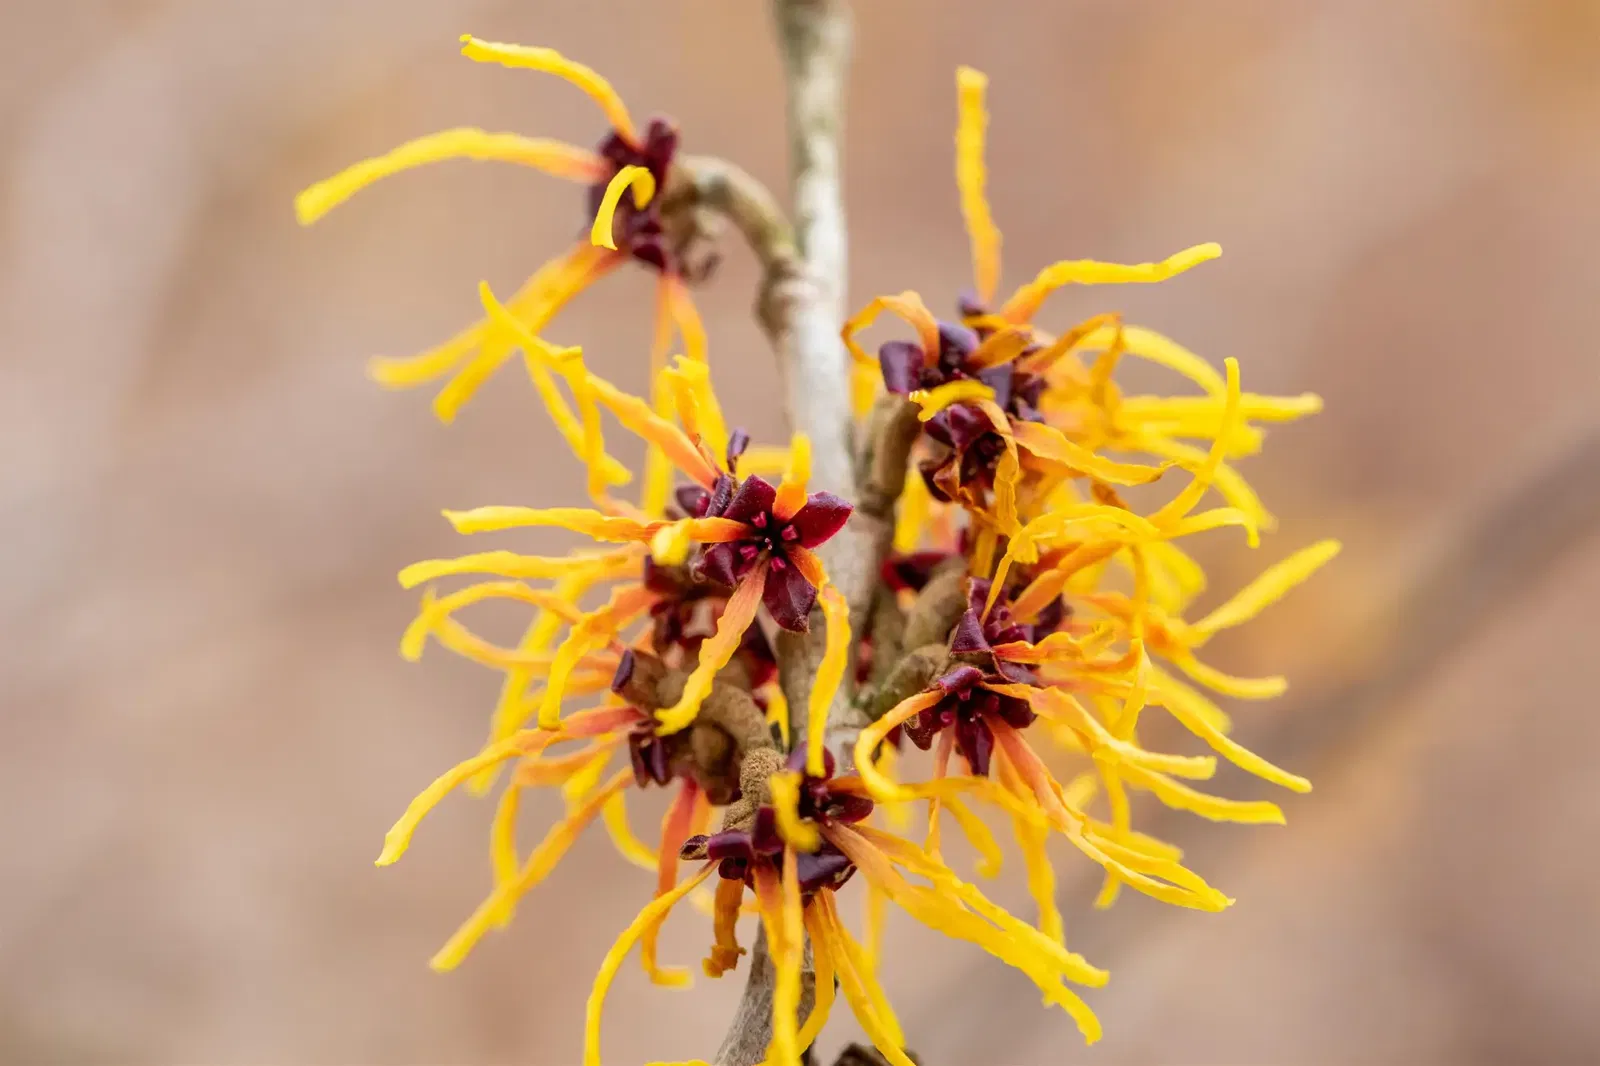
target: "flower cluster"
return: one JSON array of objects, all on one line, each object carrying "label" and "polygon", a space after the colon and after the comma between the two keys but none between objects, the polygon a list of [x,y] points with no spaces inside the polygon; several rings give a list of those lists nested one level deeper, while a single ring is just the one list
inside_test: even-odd
[{"label": "flower cluster", "polygon": [[[1124,885],[1177,906],[1216,911],[1233,902],[1182,863],[1178,849],[1133,829],[1130,791],[1217,821],[1282,822],[1276,804],[1211,796],[1189,784],[1214,775],[1218,757],[1295,792],[1311,785],[1231,740],[1228,716],[1208,693],[1262,700],[1283,692],[1282,678],[1233,678],[1197,657],[1210,636],[1252,619],[1338,553],[1330,540],[1291,554],[1205,616],[1187,620],[1206,576],[1180,542],[1213,529],[1240,528],[1253,547],[1274,522],[1233,464],[1262,447],[1264,425],[1314,413],[1321,401],[1245,394],[1233,359],[1220,372],[1168,339],[1104,313],[1052,334],[1035,323],[1048,295],[1064,285],[1161,282],[1221,254],[1208,244],[1144,265],[1059,261],[997,304],[1001,240],[985,197],[985,77],[959,70],[955,173],[971,241],[975,287],[942,322],[914,291],[876,298],[843,326],[858,415],[883,412],[915,429],[893,539],[867,632],[851,634],[851,612],[818,553],[853,515],[848,499],[810,487],[810,441],[760,447],[727,421],[710,382],[705,340],[685,285],[703,277],[685,266],[662,192],[676,180],[677,128],[656,118],[640,134],[611,87],[592,70],[549,51],[465,39],[469,58],[559,74],[598,101],[612,128],[595,153],[551,141],[463,128],[419,139],[306,190],[297,207],[308,222],[381,176],[443,158],[505,159],[588,184],[589,235],[504,303],[482,285],[483,320],[418,358],[375,363],[380,382],[408,386],[450,375],[435,404],[446,421],[485,379],[517,352],[554,423],[587,472],[588,507],[489,506],[443,513],[462,535],[552,526],[588,540],[562,556],[535,556],[499,549],[413,564],[400,581],[427,589],[400,646],[414,660],[430,640],[505,676],[486,745],[422,791],[387,835],[379,865],[399,859],[425,815],[457,787],[486,792],[509,764],[490,832],[494,888],[433,960],[451,969],[548,874],[587,825],[601,820],[625,857],[655,872],[655,894],[603,959],[588,1005],[584,1062],[598,1064],[601,1012],[610,983],[635,945],[653,982],[685,986],[689,973],[657,962],[656,936],[675,905],[715,878],[708,976],[724,975],[743,957],[736,926],[747,905],[759,916],[776,969],[770,1063],[799,1063],[840,992],[887,1062],[908,1066],[903,1035],[875,975],[883,906],[890,901],[928,927],[981,948],[1020,971],[1093,1042],[1101,1026],[1072,986],[1099,987],[1108,975],[1066,949],[1048,843],[1058,834],[1104,871],[1103,905]],[[542,335],[572,296],[630,258],[660,274],[650,398],[631,395],[588,369],[581,349],[550,344]],[[996,874],[1002,855],[981,810],[1010,821],[1038,912],[1031,924],[995,905],[942,859],[942,823],[947,814],[980,855],[979,875]],[[796,715],[806,741],[793,743],[769,631],[804,632],[823,625],[822,657]],[[515,845],[520,794],[533,787],[560,787],[568,812],[524,858]],[[488,599],[525,604],[530,619],[516,646],[494,644],[457,617]],[[1115,374],[1127,358],[1147,360],[1188,378],[1199,396],[1125,396]],[[824,744],[829,710],[842,687],[870,721],[847,751],[846,774]],[[626,791],[655,787],[672,792],[655,844],[641,843],[627,824]],[[647,445],[639,502],[615,495],[634,475],[605,450],[608,418]],[[1141,726],[1158,707],[1215,754],[1150,751]],[[927,805],[927,838],[921,846],[876,824],[913,802]],[[912,330],[868,355],[858,337],[886,310]],[[869,917],[861,940],[841,920],[837,894],[862,890]],[[1058,781],[1043,746],[1084,756],[1085,773]],[[799,1019],[806,942],[816,967],[814,1008]],[[903,741],[933,755],[925,773],[891,756]],[[1131,487],[1160,504],[1136,509],[1122,494]],[[460,576],[473,582],[441,594],[432,583]],[[674,329],[686,353],[668,361]]]},{"label": "flower cluster", "polygon": [[[1045,837],[1058,832],[1106,871],[1104,905],[1123,884],[1177,905],[1217,911],[1232,902],[1179,862],[1179,851],[1132,829],[1129,791],[1147,791],[1164,804],[1219,820],[1278,823],[1283,816],[1276,804],[1209,796],[1186,783],[1214,775],[1216,758],[1147,751],[1138,725],[1147,707],[1159,707],[1224,759],[1294,792],[1311,786],[1230,739],[1227,716],[1204,690],[1244,699],[1271,698],[1286,687],[1282,678],[1235,679],[1203,663],[1195,652],[1213,633],[1249,620],[1332,558],[1339,545],[1324,541],[1289,556],[1198,622],[1185,622],[1183,611],[1204,590],[1204,572],[1177,542],[1217,527],[1240,527],[1253,547],[1273,520],[1231,462],[1260,448],[1263,423],[1293,419],[1319,409],[1317,397],[1276,398],[1243,393],[1233,359],[1222,374],[1169,340],[1105,313],[1052,336],[1033,321],[1047,296],[1062,285],[1161,281],[1220,254],[1214,245],[1197,246],[1161,262],[1129,266],[1083,261],[1053,263],[991,311],[1000,274],[1000,239],[984,194],[985,77],[964,67],[958,74],[957,178],[973,248],[975,291],[959,300],[959,321],[941,322],[910,292],[873,300],[844,331],[857,367],[856,401],[864,411],[881,388],[889,403],[914,403],[923,427],[901,504],[896,546],[907,554],[889,564],[910,612],[904,646],[873,651],[896,655],[898,664],[872,695],[877,721],[859,736],[854,760],[877,801],[927,799],[934,840],[940,815],[958,795],[976,797],[1011,815],[1039,908],[1039,929],[1061,933]],[[1203,391],[1199,397],[1124,396],[1114,380],[1120,360],[1144,358],[1185,376]],[[896,733],[935,753],[931,778],[897,781],[884,771],[877,750]],[[886,309],[913,328],[916,340],[889,340],[872,359],[855,337]],[[1036,748],[1041,738],[1089,756],[1092,772],[1063,785]],[[1166,502],[1142,514],[1122,498],[1122,487],[1150,485],[1175,473],[1187,479]],[[1088,801],[1103,789],[1108,818],[1091,815]],[[1196,510],[1211,490],[1224,506]],[[952,772],[951,755],[960,754],[965,773]]]}]

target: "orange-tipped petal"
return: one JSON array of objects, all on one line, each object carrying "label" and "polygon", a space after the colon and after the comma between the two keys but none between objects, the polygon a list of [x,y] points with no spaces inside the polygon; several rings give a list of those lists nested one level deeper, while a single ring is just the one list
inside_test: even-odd
[{"label": "orange-tipped petal", "polygon": [[[693,831],[693,822],[700,803],[701,791],[691,778],[683,778],[662,821],[657,871],[658,875],[656,894],[658,898],[669,893],[676,882],[680,848]],[[690,979],[687,969],[677,967],[663,968],[657,964],[657,942],[661,922],[657,922],[647,928],[641,940],[641,964],[653,983],[670,987],[686,987]]]},{"label": "orange-tipped petal", "polygon": [[605,380],[591,374],[590,379],[597,400],[611,411],[625,427],[649,443],[656,445],[679,470],[702,487],[709,489],[713,487],[719,472],[704,457],[691,439],[680,429],[658,413],[643,399],[624,392]]},{"label": "orange-tipped petal", "polygon": [[885,802],[914,798],[914,794],[889,779],[878,770],[874,757],[875,749],[892,729],[939,702],[945,696],[942,691],[935,689],[917,693],[903,700],[881,718],[861,731],[856,742],[854,757],[857,770],[872,797]]},{"label": "orange-tipped petal", "polygon": [[656,602],[657,595],[642,585],[624,586],[614,588],[608,601],[604,606],[583,615],[557,649],[548,674],[539,710],[539,725],[546,729],[558,728],[560,722],[560,710],[569,676],[583,657],[611,642],[619,630],[635,620]]},{"label": "orange-tipped petal", "polygon": [[673,274],[664,274],[661,282],[667,314],[683,340],[685,357],[703,364],[707,360],[708,348],[705,328],[687,285],[681,277]]},{"label": "orange-tipped petal", "polygon": [[795,433],[792,438],[788,464],[778,488],[772,509],[774,517],[781,522],[786,522],[805,505],[811,468],[811,447],[809,437],[804,433]]},{"label": "orange-tipped petal", "polygon": [[715,675],[729,662],[741,643],[744,633],[752,623],[760,605],[768,567],[764,560],[744,576],[729,599],[717,624],[716,633],[702,642],[697,665],[685,683],[682,697],[671,707],[658,712],[658,733],[664,735],[678,732],[692,723],[702,702],[709,695]]},{"label": "orange-tipped petal", "polygon": [[879,372],[878,362],[863,349],[855,338],[856,334],[870,325],[882,311],[889,310],[906,320],[917,332],[923,350],[935,356],[939,350],[938,323],[916,292],[908,290],[897,295],[877,297],[844,324],[841,337],[853,359],[852,402],[857,415],[865,415],[870,408],[876,392]]},{"label": "orange-tipped petal", "polygon": [[441,972],[452,970],[461,963],[484,934],[507,921],[507,913],[521,897],[543,880],[565,855],[582,831],[601,811],[610,798],[631,783],[631,769],[620,771],[563,820],[555,825],[529,856],[513,880],[496,888],[430,961],[430,967]]},{"label": "orange-tipped petal", "polygon": [[[509,356],[512,346],[522,346],[523,337],[540,332],[572,298],[616,268],[624,259],[621,253],[583,246],[547,264],[552,269],[547,284],[529,296],[525,306],[513,306],[511,317],[520,323],[523,331],[513,337],[498,329],[493,321],[487,324],[479,353],[463,365],[434,398],[433,406],[436,417],[448,424],[477,390]],[[569,410],[563,417],[553,410],[559,428],[572,418]]]}]

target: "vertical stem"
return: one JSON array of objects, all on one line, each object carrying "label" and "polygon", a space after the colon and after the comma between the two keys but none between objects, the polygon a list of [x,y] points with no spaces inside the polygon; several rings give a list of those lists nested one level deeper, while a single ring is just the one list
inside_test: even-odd
[{"label": "vertical stem", "polygon": [[852,491],[851,437],[852,431],[847,358],[840,338],[846,293],[847,245],[841,174],[841,145],[844,91],[851,48],[851,21],[844,0],[774,0],[773,8],[786,71],[794,229],[803,273],[791,296],[795,303],[789,318],[795,334],[788,352],[779,351],[787,404],[793,428],[811,436],[814,475],[820,488],[843,494]]},{"label": "vertical stem", "polygon": [[[840,337],[844,307],[847,247],[840,170],[843,95],[852,31],[845,0],[773,0],[773,11],[785,63],[791,148],[791,171],[798,259],[789,270],[769,273],[759,312],[776,349],[791,427],[811,439],[813,479],[816,487],[854,498],[852,430],[848,364]],[[770,1039],[774,972],[763,937],[752,948],[746,989],[715,1061],[721,1066],[752,1066],[764,1059]],[[799,744],[824,635],[816,624],[808,634],[781,637],[777,648],[784,687]],[[871,573],[856,560],[858,540],[842,533],[821,548],[824,565],[851,605],[870,602]],[[808,965],[804,974],[802,1014],[814,1003],[814,974]],[[842,692],[833,711],[849,706]]]}]

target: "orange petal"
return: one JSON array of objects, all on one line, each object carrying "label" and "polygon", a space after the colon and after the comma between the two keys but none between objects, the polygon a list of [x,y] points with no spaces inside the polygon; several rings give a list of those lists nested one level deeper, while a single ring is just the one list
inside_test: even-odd
[{"label": "orange petal", "polygon": [[744,633],[752,623],[760,605],[767,572],[767,562],[763,560],[743,578],[729,599],[717,624],[716,633],[702,642],[697,665],[685,683],[683,694],[674,706],[658,712],[658,734],[666,735],[680,731],[692,723],[701,704],[710,692],[714,677],[730,660],[739,647]]},{"label": "orange petal", "polygon": [[793,434],[788,464],[777,490],[772,510],[775,518],[781,522],[786,522],[805,505],[807,498],[807,489],[811,468],[811,447],[809,437],[803,432]]},{"label": "orange petal", "polygon": [[686,357],[701,363],[706,362],[708,349],[705,329],[689,290],[682,278],[674,274],[663,274],[661,285],[668,315],[682,338]]},{"label": "orange petal", "polygon": [[[683,778],[662,821],[658,865],[658,882],[656,892],[658,898],[670,892],[676,882],[680,848],[692,831],[692,825],[702,794],[693,779]],[[658,920],[647,928],[641,940],[641,964],[653,983],[670,987],[685,987],[689,982],[688,972],[678,967],[664,968],[658,966],[656,957],[658,934],[662,923]]]},{"label": "orange petal", "polygon": [[873,757],[876,748],[892,729],[938,703],[945,695],[942,691],[935,689],[917,693],[902,701],[881,718],[861,731],[856,743],[854,754],[857,771],[870,794],[876,799],[890,801],[914,798],[911,794],[880,772]]},{"label": "orange petal", "polygon": [[713,487],[719,472],[707,462],[694,443],[683,431],[659,414],[643,399],[623,392],[604,379],[591,375],[590,379],[598,401],[609,409],[625,427],[648,442],[657,445],[672,463],[688,477],[708,490]]}]

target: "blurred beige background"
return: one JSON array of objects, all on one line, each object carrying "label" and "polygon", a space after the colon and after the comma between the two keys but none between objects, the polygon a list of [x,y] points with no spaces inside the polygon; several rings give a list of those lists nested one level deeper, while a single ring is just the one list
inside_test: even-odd
[{"label": "blurred beige background", "polygon": [[[416,134],[465,123],[594,141],[601,121],[580,95],[548,78],[474,65],[455,56],[458,33],[556,46],[609,74],[638,113],[671,112],[691,150],[724,154],[782,186],[781,82],[763,3],[603,0],[9,0],[0,10],[0,836],[0,1061],[11,1063],[574,1063],[591,971],[650,883],[594,835],[457,974],[434,976],[425,960],[487,888],[486,805],[460,797],[435,814],[402,865],[372,869],[382,832],[422,782],[479,744],[496,679],[436,651],[410,666],[394,650],[415,599],[393,583],[404,562],[462,551],[439,507],[572,499],[577,472],[515,374],[495,381],[449,429],[432,421],[426,392],[384,394],[362,377],[368,354],[417,351],[469,320],[479,277],[505,292],[577,231],[577,192],[514,167],[450,165],[390,180],[305,232],[293,225],[290,198],[304,184]],[[1068,293],[1052,321],[1118,308],[1216,359],[1239,356],[1248,388],[1324,394],[1327,414],[1277,433],[1249,470],[1283,525],[1256,557],[1221,537],[1208,550],[1224,593],[1259,566],[1327,533],[1348,542],[1337,568],[1216,653],[1239,671],[1287,668],[1296,686],[1279,704],[1239,709],[1245,737],[1318,781],[1281,830],[1160,822],[1240,904],[1222,917],[1166,911],[1137,897],[1094,915],[1069,876],[1069,937],[1115,977],[1094,999],[1109,1034],[1090,1054],[1015,974],[903,922],[892,926],[888,985],[927,1063],[1564,1063],[1600,1061],[1600,905],[1597,901],[1600,540],[1581,529],[1524,545],[1512,535],[1447,564],[1464,524],[1599,424],[1600,6],[1590,0],[1095,0],[971,3],[861,0],[847,148],[853,300],[912,286],[944,309],[968,274],[950,159],[955,64],[991,72],[993,194],[1012,285],[1058,256],[1145,260],[1214,238],[1227,257],[1164,287]],[[714,1050],[743,975],[681,993],[648,989],[630,965],[613,994],[606,1039],[611,1062],[698,1057]],[[752,427],[777,425],[771,362],[748,315],[753,264],[735,247],[702,302],[725,403]],[[649,280],[630,270],[573,306],[555,333],[623,382],[642,381]],[[1447,621],[1413,684],[1359,687]],[[1432,566],[1444,617],[1396,612],[1397,596]],[[704,952],[705,922],[680,915],[664,948],[675,961]],[[1593,470],[1534,499],[1526,523],[1592,489]],[[1492,571],[1513,574],[1489,596],[1451,596]],[[1267,793],[1237,774],[1222,786],[1237,796]],[[823,1047],[850,1035],[842,1010]]]}]

